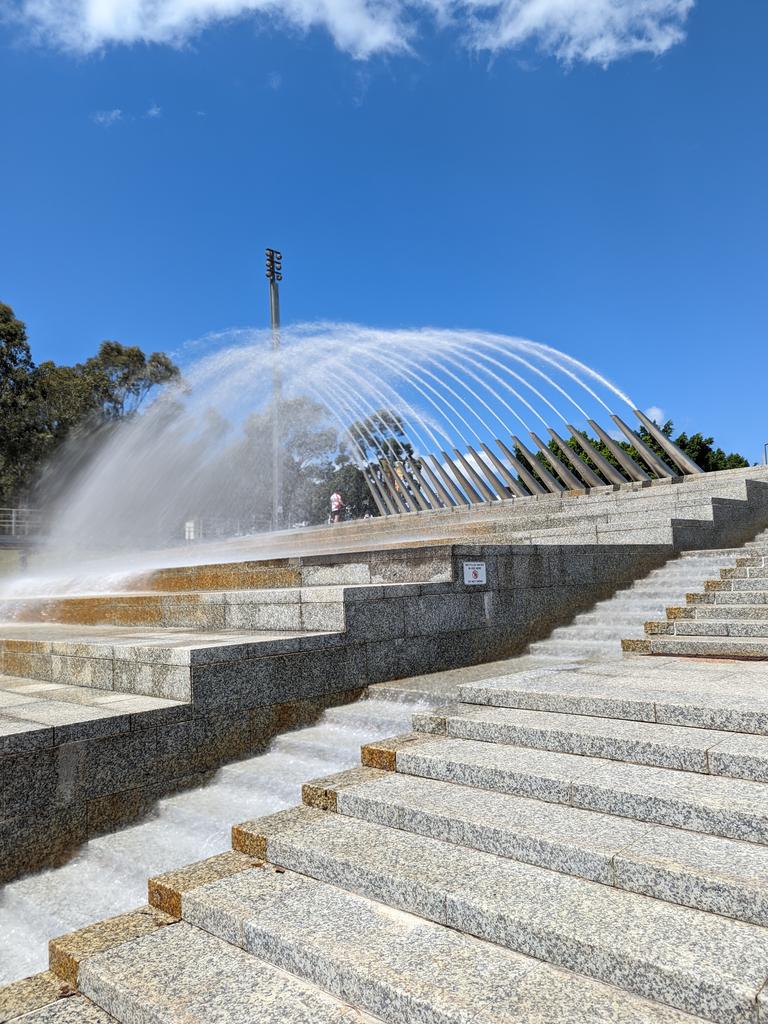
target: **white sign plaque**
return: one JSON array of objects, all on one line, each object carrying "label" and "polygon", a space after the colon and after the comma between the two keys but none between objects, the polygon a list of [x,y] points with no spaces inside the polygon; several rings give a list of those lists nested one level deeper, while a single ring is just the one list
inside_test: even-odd
[{"label": "white sign plaque", "polygon": [[486,585],[486,562],[463,562],[463,572],[465,585]]}]

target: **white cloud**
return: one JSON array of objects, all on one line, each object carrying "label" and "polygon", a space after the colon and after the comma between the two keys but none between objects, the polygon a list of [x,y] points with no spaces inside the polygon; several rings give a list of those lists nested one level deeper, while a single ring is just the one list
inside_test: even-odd
[{"label": "white cloud", "polygon": [[666,419],[664,410],[660,407],[652,406],[645,410],[645,415],[653,421],[660,425],[664,424]]},{"label": "white cloud", "polygon": [[339,49],[361,59],[377,53],[410,52],[414,43],[418,20],[426,10],[440,27],[453,26],[470,49],[494,52],[530,45],[567,63],[582,61],[604,64],[637,53],[661,54],[683,39],[686,19],[696,0],[12,0],[16,18],[42,42],[79,52],[90,52],[111,44],[151,43],[180,45],[213,23],[249,15],[305,31],[318,26],[328,32]]},{"label": "white cloud", "polygon": [[278,72],[274,71],[267,76],[267,87],[273,91],[278,91],[282,88],[283,80],[282,75]]},{"label": "white cloud", "polygon": [[158,104],[153,104],[145,111],[145,117],[152,119],[158,118],[162,116],[162,109]]},{"label": "white cloud", "polygon": [[121,109],[115,108],[116,109],[98,111],[92,114],[92,120],[98,125],[104,127],[109,127],[123,119],[123,113]]}]

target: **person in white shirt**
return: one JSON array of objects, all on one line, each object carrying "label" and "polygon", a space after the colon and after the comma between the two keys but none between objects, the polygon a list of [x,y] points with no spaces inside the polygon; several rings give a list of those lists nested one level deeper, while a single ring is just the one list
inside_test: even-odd
[{"label": "person in white shirt", "polygon": [[338,492],[334,492],[331,496],[330,500],[331,510],[330,522],[337,523],[341,522],[341,518],[344,507],[343,499]]}]

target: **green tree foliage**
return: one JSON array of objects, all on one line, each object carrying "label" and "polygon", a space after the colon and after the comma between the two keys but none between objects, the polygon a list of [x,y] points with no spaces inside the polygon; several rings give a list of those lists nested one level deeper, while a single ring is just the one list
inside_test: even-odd
[{"label": "green tree foliage", "polygon": [[75,366],[58,365],[49,361],[36,366],[33,362],[23,322],[17,319],[9,305],[0,304],[0,422],[3,426],[0,442],[0,504],[15,504],[26,499],[53,453],[76,434],[88,440],[80,446],[80,463],[84,464],[94,449],[96,440],[110,425],[136,413],[152,389],[179,380],[179,370],[165,353],[153,353],[148,357],[137,346],[125,346],[115,341],[104,341],[96,355]]},{"label": "green tree foliage", "polygon": [[26,481],[25,463],[32,430],[34,400],[31,379],[34,369],[24,323],[16,318],[10,306],[0,303],[0,504],[8,503],[10,498],[20,490]]},{"label": "green tree foliage", "polygon": [[[728,469],[749,467],[749,461],[738,453],[727,453],[721,448],[714,448],[713,436],[706,437],[701,431],[689,436],[685,431],[673,438],[674,426],[672,420],[668,420],[661,426],[656,424],[665,436],[669,438],[705,472]],[[570,437],[566,443],[587,465],[599,472],[598,468],[588,454],[593,447],[613,466],[620,469],[618,461],[604,442],[583,432],[584,442],[580,444]],[[637,431],[639,438],[676,474],[680,472],[672,465],[669,455],[642,424]],[[622,440],[615,443],[634,460],[647,469],[641,452],[627,441]],[[570,468],[570,464],[565,458],[556,442],[551,439],[548,448]],[[547,464],[540,452],[536,457],[543,465]]]}]

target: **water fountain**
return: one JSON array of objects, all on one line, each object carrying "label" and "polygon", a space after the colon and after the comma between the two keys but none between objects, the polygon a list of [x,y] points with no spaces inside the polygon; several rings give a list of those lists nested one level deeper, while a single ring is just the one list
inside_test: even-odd
[{"label": "water fountain", "polygon": [[[380,330],[349,324],[309,324],[283,329],[279,355],[271,348],[269,333],[251,330],[231,331],[203,340],[204,354],[185,369],[183,386],[162,396],[142,414],[118,427],[49,513],[46,567],[0,586],[1,597],[22,600],[34,595],[119,592],[135,574],[159,567],[241,559],[254,550],[253,521],[246,521],[242,537],[206,545],[180,546],[183,522],[214,513],[233,524],[244,507],[263,511],[268,521],[272,479],[279,473],[270,436],[275,372],[280,380],[281,431],[331,430],[365,476],[380,515],[401,518],[403,531],[390,539],[407,539],[412,514],[477,506],[699,472],[621,390],[583,363],[548,346],[492,333],[433,329]],[[0,896],[1,983],[43,966],[46,938],[142,903],[146,877],[227,847],[227,829],[235,819],[265,814],[296,801],[300,782],[355,763],[360,742],[406,730],[411,708],[371,699],[328,712],[317,726],[276,739],[270,752],[220,769],[210,785],[162,799],[151,818],[85,844],[68,864],[8,884]],[[627,405],[666,454],[654,453],[614,410]],[[616,442],[617,435],[632,443],[634,457]],[[595,418],[607,414],[613,426],[606,431]],[[269,553],[269,537],[259,547],[260,558]],[[540,436],[555,441],[555,451]]]},{"label": "water fountain", "polygon": [[[94,588],[114,585],[115,575],[156,563],[151,552],[181,541],[185,522],[207,516],[225,524],[223,532],[248,533],[269,527],[272,482],[281,472],[272,444],[274,373],[280,381],[283,442],[293,429],[334,431],[367,481],[378,512],[385,516],[461,507],[516,498],[699,472],[627,395],[590,367],[548,346],[488,332],[432,329],[380,330],[349,324],[306,324],[283,329],[279,353],[271,348],[269,331],[231,330],[197,343],[205,353],[185,369],[183,386],[165,394],[140,416],[115,430],[89,465],[50,505],[46,565],[60,562],[59,583],[78,564],[77,587],[88,587],[82,572],[83,560],[101,557],[89,570]],[[614,410],[627,406],[666,454],[661,459]],[[61,456],[57,480],[67,476],[67,450]],[[38,578],[19,585],[50,589],[50,584]],[[631,442],[634,456],[617,443],[617,437]],[[610,416],[610,430],[600,427],[597,417]]]}]

